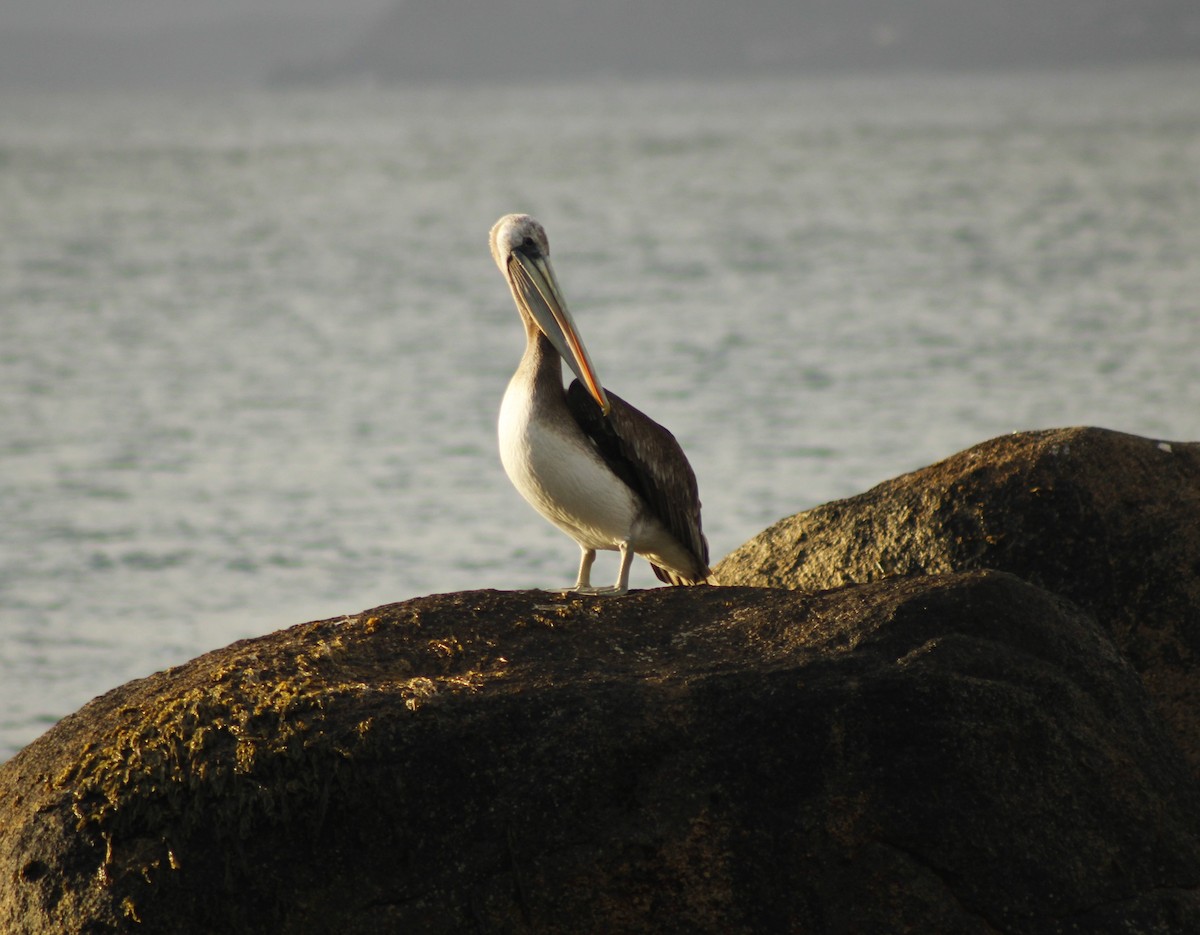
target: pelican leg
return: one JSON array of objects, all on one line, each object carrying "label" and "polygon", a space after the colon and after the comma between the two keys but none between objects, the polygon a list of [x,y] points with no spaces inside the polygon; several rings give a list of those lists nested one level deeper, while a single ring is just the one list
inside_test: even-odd
[{"label": "pelican leg", "polygon": [[573,587],[556,589],[556,593],[566,594],[577,593],[593,593],[596,589],[591,586],[590,579],[590,574],[596,555],[595,550],[581,546],[581,559],[576,583]]},{"label": "pelican leg", "polygon": [[595,550],[586,548],[581,546],[582,554],[576,583],[573,590],[578,591],[586,591],[591,589],[590,578],[590,572],[596,556]]},{"label": "pelican leg", "polygon": [[628,581],[634,553],[627,538],[620,544],[620,564],[617,582],[611,593],[615,595],[622,595],[628,592]]},{"label": "pelican leg", "polygon": [[590,584],[590,571],[595,559],[595,550],[584,548],[577,583],[573,588],[565,589],[561,592],[602,596],[620,596],[628,593],[628,580],[634,553],[627,539],[620,544],[620,567],[617,582],[613,587],[605,586],[595,587]]}]

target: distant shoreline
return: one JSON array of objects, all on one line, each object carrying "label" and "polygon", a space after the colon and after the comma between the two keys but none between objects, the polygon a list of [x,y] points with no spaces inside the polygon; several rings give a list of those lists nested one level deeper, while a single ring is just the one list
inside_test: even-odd
[{"label": "distant shoreline", "polygon": [[197,24],[147,25],[131,31],[91,26],[11,26],[0,34],[0,89],[271,87],[357,83],[442,84],[610,79],[765,78],[815,74],[965,73],[1053,68],[1103,68],[1200,61],[1200,13],[1189,0],[1061,0],[1052,6],[1019,0],[966,0],[951,6],[936,0],[914,0],[900,8],[888,0],[791,6],[754,2],[738,6],[662,0],[647,8],[578,4],[565,9],[549,0],[500,0],[483,8],[462,0],[399,3],[380,16],[258,11]]}]

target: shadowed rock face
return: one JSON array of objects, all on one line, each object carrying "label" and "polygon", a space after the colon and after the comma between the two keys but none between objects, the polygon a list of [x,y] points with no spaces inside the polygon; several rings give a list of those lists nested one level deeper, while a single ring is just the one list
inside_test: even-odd
[{"label": "shadowed rock face", "polygon": [[1137,675],[1094,621],[1063,599],[1004,573],[977,572],[890,580],[820,593],[744,588],[661,589],[610,601],[526,592],[472,592],[428,597],[237,643],[97,698],[0,768],[0,930],[7,932],[714,932],[1053,932],[1200,931],[1200,854],[1193,787],[1180,754],[1163,734]]},{"label": "shadowed rock face", "polygon": [[811,590],[896,576],[987,568],[1006,571],[1069,598],[1093,614],[1142,676],[1160,712],[1197,775],[1200,770],[1200,443],[1167,443],[1095,428],[1074,428],[1012,434],[983,443],[936,464],[886,482],[865,493],[785,518],[726,557],[714,570],[723,583]]}]

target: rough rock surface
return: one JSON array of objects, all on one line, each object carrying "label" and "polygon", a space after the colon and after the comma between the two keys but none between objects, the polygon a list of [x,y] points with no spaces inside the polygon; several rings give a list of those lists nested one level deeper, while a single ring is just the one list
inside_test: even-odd
[{"label": "rough rock surface", "polygon": [[1013,434],[988,441],[931,466],[883,483],[868,492],[785,518],[726,557],[714,571],[723,583],[811,590],[896,576],[987,568],[1004,570],[1071,599],[1094,615],[1141,674],[1161,714],[1196,775],[1200,775],[1200,443],[1163,442],[1096,428],[1073,428]]},{"label": "rough rock surface", "polygon": [[1008,574],[975,572],[891,580],[819,593],[743,588],[660,589],[610,601],[530,592],[473,592],[427,597],[238,643],[108,693],[72,715],[0,768],[0,930],[9,933],[392,933],[397,932],[1008,933],[1200,931],[1200,813],[1184,759],[1164,735],[1139,678],[1096,622],[1069,602]]}]

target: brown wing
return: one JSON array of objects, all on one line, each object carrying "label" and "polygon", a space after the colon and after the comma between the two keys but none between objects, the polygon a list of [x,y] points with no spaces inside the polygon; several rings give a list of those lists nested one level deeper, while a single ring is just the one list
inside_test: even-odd
[{"label": "brown wing", "polygon": [[592,440],[601,456],[609,466],[645,503],[650,511],[695,558],[700,571],[695,578],[683,578],[651,563],[659,580],[673,584],[703,583],[709,574],[707,542],[702,532],[700,508],[696,478],[678,442],[668,430],[606,389],[611,411],[605,416],[596,402],[578,380],[574,380],[566,391],[568,407],[581,428]]}]

